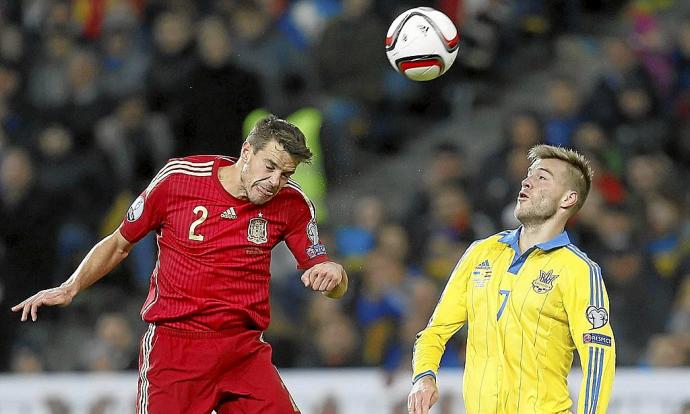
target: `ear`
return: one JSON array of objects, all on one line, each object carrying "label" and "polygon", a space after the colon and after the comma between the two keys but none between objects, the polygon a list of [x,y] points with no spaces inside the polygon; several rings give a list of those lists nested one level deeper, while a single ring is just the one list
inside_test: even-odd
[{"label": "ear", "polygon": [[248,162],[250,153],[252,152],[252,148],[251,144],[247,141],[245,141],[242,146],[241,148],[240,157],[241,161],[246,162],[244,163]]},{"label": "ear", "polygon": [[561,200],[560,207],[566,209],[567,209],[577,204],[577,203],[579,199],[579,195],[576,191],[572,190],[568,190],[565,194]]}]

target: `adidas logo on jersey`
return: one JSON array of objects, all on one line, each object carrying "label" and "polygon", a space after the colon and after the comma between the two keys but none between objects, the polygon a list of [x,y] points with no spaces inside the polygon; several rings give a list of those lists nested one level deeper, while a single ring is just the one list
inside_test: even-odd
[{"label": "adidas logo on jersey", "polygon": [[221,218],[228,219],[233,219],[233,220],[237,218],[236,211],[235,213],[234,207],[230,207],[222,213],[221,214]]}]

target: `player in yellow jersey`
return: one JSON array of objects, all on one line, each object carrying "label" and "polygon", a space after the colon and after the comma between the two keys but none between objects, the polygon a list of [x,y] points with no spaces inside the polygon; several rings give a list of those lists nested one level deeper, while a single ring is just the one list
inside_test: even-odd
[{"label": "player in yellow jersey", "polygon": [[438,398],[436,375],[447,340],[466,323],[469,329],[462,394],[468,414],[571,413],[572,402],[567,388],[567,376],[571,368],[574,349],[579,353],[583,374],[576,412],[580,414],[605,414],[609,400],[615,371],[615,343],[609,319],[609,302],[599,266],[571,243],[564,229],[566,223],[583,205],[591,185],[592,171],[587,160],[576,151],[539,144],[530,150],[528,156],[531,164],[518,196],[515,215],[523,226],[475,242],[469,247],[454,269],[426,328],[417,335],[413,359],[413,386],[408,398],[409,414],[426,414]]}]

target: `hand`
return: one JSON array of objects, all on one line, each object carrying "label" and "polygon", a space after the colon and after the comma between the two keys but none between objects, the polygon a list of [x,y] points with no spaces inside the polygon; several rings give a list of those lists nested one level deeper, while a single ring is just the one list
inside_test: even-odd
[{"label": "hand", "polygon": [[438,390],[435,379],[429,375],[421,378],[414,384],[408,396],[408,414],[428,414],[429,410],[439,399]]},{"label": "hand", "polygon": [[40,291],[27,299],[11,308],[14,313],[22,310],[21,322],[27,321],[27,319],[30,312],[32,321],[36,321],[38,308],[41,306],[68,306],[72,301],[74,295],[67,287],[63,286],[62,286]]},{"label": "hand", "polygon": [[343,281],[345,272],[342,266],[334,262],[325,262],[313,266],[303,273],[301,279],[305,287],[310,288],[315,291],[318,291],[326,293],[331,291]]}]

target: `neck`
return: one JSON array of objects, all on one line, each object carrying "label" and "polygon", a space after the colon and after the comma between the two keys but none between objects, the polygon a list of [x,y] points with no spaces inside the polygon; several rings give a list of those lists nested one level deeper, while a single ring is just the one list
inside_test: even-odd
[{"label": "neck", "polygon": [[242,161],[238,160],[234,165],[222,167],[218,168],[218,178],[222,186],[229,194],[238,199],[247,199],[247,193],[241,181],[241,172],[244,165]]},{"label": "neck", "polygon": [[521,254],[527,250],[538,244],[546,242],[552,239],[564,231],[564,222],[553,220],[547,220],[540,223],[523,223],[523,227],[518,242]]}]

